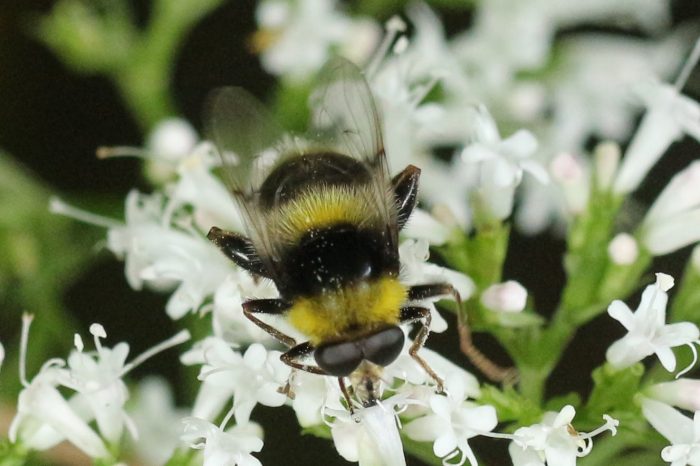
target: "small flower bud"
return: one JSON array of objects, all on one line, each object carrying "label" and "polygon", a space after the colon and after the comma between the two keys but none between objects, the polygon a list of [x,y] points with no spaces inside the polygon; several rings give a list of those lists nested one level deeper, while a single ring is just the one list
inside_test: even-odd
[{"label": "small flower bud", "polygon": [[583,177],[584,173],[580,163],[575,156],[567,152],[563,152],[556,155],[549,166],[553,179],[563,184],[568,184],[577,182]]},{"label": "small flower bud", "polygon": [[188,155],[193,149],[197,143],[198,137],[195,131],[187,121],[177,118],[171,118],[160,122],[149,136],[148,146],[153,153],[158,157],[172,161],[177,161]]},{"label": "small flower bud", "polygon": [[619,145],[613,142],[603,142],[596,146],[594,153],[596,172],[596,181],[599,188],[603,189],[607,189],[611,186],[616,174],[621,156]]},{"label": "small flower bud", "polygon": [[494,311],[501,312],[521,312],[525,307],[527,299],[527,290],[520,284],[516,281],[511,280],[500,284],[492,285],[483,292],[481,296],[481,303],[486,307]]},{"label": "small flower bud", "polygon": [[614,237],[608,246],[608,254],[613,263],[617,265],[629,265],[635,262],[638,257],[639,252],[637,243],[634,237],[626,233],[620,233]]}]

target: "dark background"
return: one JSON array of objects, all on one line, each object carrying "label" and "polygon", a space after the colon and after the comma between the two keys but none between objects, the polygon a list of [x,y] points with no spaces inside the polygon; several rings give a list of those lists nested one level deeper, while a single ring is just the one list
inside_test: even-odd
[{"label": "dark background", "polygon": [[[111,83],[104,77],[75,75],[28,33],[32,21],[40,13],[49,11],[54,2],[46,0],[0,0],[0,148],[11,154],[57,193],[79,200],[97,196],[120,203],[132,187],[150,190],[141,173],[142,163],[136,159],[96,160],[95,147],[106,145],[142,145],[143,137]],[[183,116],[199,128],[202,102],[209,91],[223,85],[239,85],[264,98],[273,89],[274,79],[261,70],[257,57],[247,52],[246,41],[255,28],[253,18],[254,2],[233,0],[203,20],[189,36],[179,54],[172,83],[177,103]],[[96,321],[106,325],[110,342],[129,341],[134,355],[178,330],[163,312],[167,296],[131,290],[125,281],[122,264],[103,251],[95,253],[95,260],[66,292],[64,299],[84,327]],[[547,235],[529,238],[514,234],[505,276],[519,280],[531,291],[542,312],[552,312],[564,279],[561,263],[564,243]],[[292,410],[258,406],[252,416],[266,427],[265,447],[258,456],[265,465],[344,464],[328,441],[300,434]],[[548,387],[549,394],[561,394],[573,390],[585,394],[590,386],[590,370],[603,360],[607,345],[622,334],[622,328],[611,324],[607,316],[602,316],[581,331],[565,356],[566,365],[559,368],[553,377],[557,385]],[[666,156],[638,196],[643,203],[652,200],[673,173],[698,156],[699,143],[685,139]],[[171,377],[179,371],[176,353],[172,352],[150,361],[136,371],[136,377],[155,372]],[[466,362],[455,350],[456,335],[449,332],[431,336],[429,344],[460,362]],[[658,260],[652,270],[669,272],[678,277],[688,250]],[[674,2],[675,22],[700,17],[700,3],[690,0]],[[443,11],[442,15],[450,32],[463,28],[469,18],[468,14]],[[141,21],[146,21],[149,13],[147,1],[134,1],[134,7]],[[485,464],[504,464],[489,447],[482,449]],[[696,71],[685,92],[698,98],[698,75]],[[489,340],[477,337],[477,342],[498,358],[498,348],[491,348]],[[20,313],[21,309],[8,309],[0,302],[0,312]],[[505,451],[504,444],[492,450]],[[477,439],[474,444],[490,442]]]}]

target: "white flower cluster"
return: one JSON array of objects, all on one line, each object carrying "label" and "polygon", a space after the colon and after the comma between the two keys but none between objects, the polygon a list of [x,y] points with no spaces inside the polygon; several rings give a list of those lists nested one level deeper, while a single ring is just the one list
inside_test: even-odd
[{"label": "white flower cluster", "polygon": [[[697,57],[691,58],[674,87],[660,83],[679,67],[687,42],[682,31],[667,33],[662,40],[635,39],[609,34],[583,32],[566,36],[554,51],[554,36],[558,30],[591,21],[613,24],[623,22],[657,33],[669,25],[669,2],[588,2],[584,5],[548,0],[524,3],[513,0],[479,2],[471,28],[448,41],[439,18],[423,3],[414,3],[405,12],[414,28],[410,42],[402,36],[392,47],[395,37],[407,28],[396,18],[387,24],[388,36],[368,64],[367,74],[384,111],[386,149],[396,167],[415,162],[424,169],[421,195],[435,209],[450,212],[449,220],[469,228],[479,211],[502,220],[513,212],[513,195],[525,170],[533,175],[534,182],[526,179],[515,223],[525,232],[535,233],[554,223],[560,226],[580,211],[589,191],[585,143],[592,137],[622,141],[631,134],[637,113],[646,106],[649,110],[629,149],[615,183],[615,193],[633,191],[669,145],[683,134],[698,135],[697,104],[679,93]],[[308,34],[292,35],[295,30],[323,31],[339,21],[339,12],[329,0],[313,18],[303,13],[320,3],[315,0],[265,0],[257,11],[261,31],[276,31],[279,38],[271,47],[262,49],[262,60],[268,71],[282,77],[297,76],[298,63],[311,63],[303,58],[310,51]],[[325,50],[305,71],[307,78],[314,75],[332,52],[331,43],[342,53],[345,42],[365,43],[346,28],[337,28],[339,36],[319,42]],[[496,121],[527,128],[502,139],[484,105],[493,112]],[[453,147],[455,156],[446,164],[429,156],[435,148]],[[284,45],[288,66],[269,66]],[[351,53],[348,57],[357,61],[364,55]],[[556,183],[546,183],[548,170]],[[345,18],[345,23],[369,21]],[[570,159],[563,167],[563,154]],[[440,97],[429,97],[434,90]]]},{"label": "white flower cluster", "polygon": [[[94,340],[95,352],[85,352],[82,338],[76,333],[74,340],[75,348],[66,359],[55,358],[48,360],[30,382],[26,378],[25,367],[29,332],[32,316],[26,314],[23,318],[23,327],[20,358],[20,378],[24,387],[19,396],[17,411],[9,430],[9,438],[13,443],[18,442],[28,449],[47,450],[66,439],[90,457],[107,461],[113,458],[114,449],[120,445],[124,429],[128,429],[134,438],[138,435],[134,422],[126,412],[125,404],[128,399],[128,390],[122,378],[135,367],[158,352],[189,340],[189,332],[183,331],[138,356],[130,362],[126,361],[129,351],[128,343],[119,343],[113,348],[104,347],[100,340],[107,337],[104,328],[98,324],[94,324],[89,328]],[[67,398],[63,390],[69,390],[72,394]],[[98,430],[92,427],[93,421]]]}]

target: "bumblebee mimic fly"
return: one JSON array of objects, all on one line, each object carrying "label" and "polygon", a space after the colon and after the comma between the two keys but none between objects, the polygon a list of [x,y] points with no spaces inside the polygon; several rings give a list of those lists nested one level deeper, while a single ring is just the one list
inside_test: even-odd
[{"label": "bumblebee mimic fly", "polygon": [[[353,405],[344,380],[348,378],[358,402],[368,407],[381,396],[381,369],[394,361],[404,348],[405,336],[399,324],[417,322],[422,324],[408,351],[442,390],[443,381],[418,354],[429,333],[430,311],[415,302],[434,296],[451,295],[459,302],[459,296],[451,285],[443,283],[409,286],[401,282],[397,236],[416,205],[420,169],[410,165],[391,178],[382,139],[382,125],[374,98],[361,71],[348,60],[335,58],[321,70],[318,84],[311,96],[311,130],[304,136],[292,136],[284,132],[256,99],[240,88],[223,88],[214,93],[208,105],[207,132],[221,154],[224,177],[244,215],[248,237],[213,227],[207,237],[239,266],[253,274],[274,281],[280,294],[278,299],[253,299],[244,303],[244,315],[290,349],[280,358],[294,369],[337,377],[350,410]],[[263,314],[282,315],[309,340],[301,343],[260,319]]]}]

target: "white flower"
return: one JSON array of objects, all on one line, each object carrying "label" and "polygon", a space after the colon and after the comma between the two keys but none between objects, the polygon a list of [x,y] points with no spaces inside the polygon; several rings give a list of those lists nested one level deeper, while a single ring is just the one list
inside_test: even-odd
[{"label": "white flower", "polygon": [[[93,324],[90,329],[94,337],[97,355],[83,353],[84,346],[81,338],[77,334],[74,339],[76,350],[71,353],[67,362],[58,358],[47,361],[31,383],[26,382],[24,369],[30,317],[24,316],[21,349],[20,375],[24,388],[20,394],[17,416],[13,419],[10,431],[10,439],[14,442],[19,439],[31,449],[48,449],[65,438],[93,458],[110,458],[103,439],[111,443],[118,443],[125,424],[136,435],[135,429],[123,407],[129,395],[122,378],[132,369],[155,354],[190,339],[188,332],[184,331],[148,350],[126,365],[125,360],[128,353],[128,345],[122,342],[111,349],[102,346],[100,340],[106,336],[104,329],[99,324]],[[59,385],[76,392],[67,402],[58,389]],[[100,435],[96,434],[87,423],[96,420]]]},{"label": "white flower", "polygon": [[204,466],[261,466],[261,462],[250,453],[259,452],[263,447],[262,430],[259,425],[252,423],[238,424],[224,432],[223,427],[219,427],[205,420],[194,417],[184,418],[185,427],[182,439],[190,444],[191,448],[203,450]]},{"label": "white flower", "polygon": [[505,139],[501,139],[494,120],[484,107],[480,106],[475,114],[474,129],[474,142],[466,147],[462,152],[461,159],[466,164],[478,164],[478,188],[479,201],[484,205],[488,213],[502,220],[511,214],[515,189],[520,183],[525,170],[542,183],[546,183],[548,179],[547,171],[537,162],[531,158],[537,148],[537,141],[531,132],[522,129]]},{"label": "white flower", "polygon": [[240,213],[234,202],[234,198],[219,178],[215,177],[211,171],[220,164],[218,156],[210,143],[204,142],[196,147],[187,157],[183,157],[177,167],[178,180],[166,187],[168,195],[168,203],[165,209],[165,219],[172,212],[185,205],[191,206],[193,210],[192,216],[194,223],[201,231],[206,232],[213,226],[240,232],[244,229]]},{"label": "white flower", "polygon": [[641,229],[642,240],[647,249],[655,255],[660,255],[669,253],[693,243],[700,241],[700,190],[698,186],[700,182],[700,161],[695,161],[683,170],[675,175],[650,208],[642,224]]},{"label": "white flower", "polygon": [[[429,243],[425,240],[406,240],[399,247],[399,254],[401,262],[401,271],[402,281],[407,285],[412,285],[430,283],[447,283],[453,285],[463,300],[467,300],[472,294],[474,290],[474,285],[471,279],[462,273],[426,262],[429,257]],[[436,309],[433,303],[446,297],[441,296],[426,300],[423,304],[430,308],[433,319],[431,325],[431,331],[442,332],[447,328],[447,324]]]},{"label": "white flower", "polygon": [[326,410],[326,415],[333,415],[335,418],[331,425],[331,432],[335,446],[341,456],[350,462],[359,462],[359,466],[383,466],[388,465],[402,466],[406,464],[395,411],[396,405],[405,401],[400,396],[395,396],[383,401],[378,401],[375,405],[357,410],[355,416],[351,416],[346,410]]},{"label": "white flower", "polygon": [[655,384],[645,390],[645,394],[654,399],[689,411],[700,411],[700,380],[694,379],[681,378],[673,381]]},{"label": "white flower", "polygon": [[687,322],[669,324],[665,324],[666,308],[668,297],[665,290],[669,288],[666,277],[662,273],[660,278],[655,285],[647,286],[643,293],[639,306],[634,313],[621,301],[613,301],[608,308],[609,315],[617,320],[628,330],[628,334],[611,345],[606,354],[607,361],[618,369],[626,368],[652,354],[656,354],[664,367],[669,371],[674,371],[676,364],[676,360],[671,348],[678,346],[692,343],[700,337],[700,332],[695,324]]},{"label": "white flower", "polygon": [[243,344],[257,342],[264,343],[272,341],[271,336],[243,315],[242,303],[249,297],[264,298],[275,298],[279,296],[273,282],[269,280],[258,280],[254,278],[247,272],[240,269],[231,273],[217,289],[214,295],[212,310],[212,320],[214,336],[218,337],[231,344]]},{"label": "white flower", "polygon": [[688,134],[700,141],[700,105],[693,100],[679,93],[678,89],[670,85],[657,82],[651,82],[640,88],[639,92],[647,107],[647,111],[627,150],[614,184],[613,188],[616,193],[626,194],[636,189],[649,171],[666,151],[672,142],[679,140],[684,134]]},{"label": "white flower", "polygon": [[498,422],[495,409],[491,406],[487,405],[480,406],[465,400],[467,396],[467,386],[458,381],[453,381],[452,377],[448,376],[448,396],[434,394],[429,398],[430,414],[412,421],[404,427],[404,431],[407,436],[418,441],[433,441],[433,450],[435,455],[449,461],[460,455],[459,461],[448,463],[462,465],[468,459],[471,466],[477,466],[476,458],[468,443],[468,439],[480,435],[486,434],[495,428]]},{"label": "white flower", "polygon": [[286,400],[286,395],[279,392],[279,388],[285,384],[289,377],[290,368],[280,360],[280,351],[267,351],[260,343],[251,344],[243,355],[231,348],[229,344],[218,338],[210,337],[200,343],[199,356],[193,351],[183,356],[183,362],[188,363],[204,362],[199,377],[203,382],[193,410],[197,416],[203,416],[208,419],[216,416],[226,400],[233,395],[235,420],[239,423],[247,422],[254,407],[258,402],[267,406],[281,406]]},{"label": "white flower", "polygon": [[354,20],[340,12],[334,0],[267,0],[260,3],[256,12],[257,21],[260,29],[256,38],[261,39],[257,45],[261,52],[261,61],[264,68],[269,72],[276,75],[284,75],[295,80],[302,80],[311,76],[322,67],[329,57],[333,47],[340,47],[357,61],[364,61],[369,52],[373,49],[379,34],[379,28],[368,20]]},{"label": "white flower", "polygon": [[330,377],[325,377],[303,371],[295,371],[290,378],[291,389],[294,395],[292,402],[292,407],[295,412],[300,425],[306,427],[322,424],[323,420],[323,411],[326,409],[341,411],[345,409],[341,401],[342,395],[337,379]]},{"label": "white flower", "polygon": [[127,281],[135,289],[141,289],[145,281],[157,288],[177,288],[167,303],[166,310],[169,316],[175,319],[183,317],[187,312],[197,310],[208,296],[211,296],[233,268],[232,263],[212,244],[202,234],[172,226],[165,216],[163,200],[159,195],[148,196],[132,190],[126,198],[126,224],[111,228],[108,232],[108,246],[118,257],[124,257]]},{"label": "white flower", "polygon": [[45,365],[29,384],[25,385],[18,398],[17,414],[10,425],[8,436],[11,442],[21,441],[28,449],[44,450],[52,447],[65,439],[92,458],[109,458],[110,456],[104,442],[92,429],[76,410],[66,401],[58,390],[58,366]]},{"label": "white flower", "polygon": [[574,430],[571,424],[576,413],[572,405],[568,405],[563,407],[559,413],[547,412],[541,423],[517,429],[513,436],[513,442],[509,445],[509,450],[514,466],[563,466],[575,466],[578,457],[586,456],[592,448],[592,437],[607,430],[611,431],[612,435],[616,435],[616,428],[619,422],[605,415],[605,424],[592,432],[588,433],[579,433]]},{"label": "white flower", "polygon": [[129,407],[129,412],[138,431],[140,437],[133,443],[139,457],[144,459],[150,464],[165,464],[179,444],[179,438],[182,430],[180,425],[181,421],[186,415],[186,410],[175,408],[172,391],[166,381],[161,378],[150,376],[139,382],[134,398],[136,403]]},{"label": "white flower", "polygon": [[424,239],[433,245],[442,245],[448,240],[451,230],[450,228],[439,221],[432,215],[420,208],[415,208],[406,225],[402,230],[402,235],[415,239]]},{"label": "white flower", "polygon": [[642,400],[642,412],[651,425],[673,444],[664,448],[661,453],[662,459],[674,466],[683,466],[687,465],[696,466],[700,465],[700,412],[696,411],[692,420],[673,408],[661,402],[646,398]]},{"label": "white flower", "polygon": [[626,233],[620,233],[612,239],[608,246],[608,255],[613,263],[619,265],[631,265],[637,260],[639,253],[637,242],[634,237]]},{"label": "white flower", "polygon": [[506,282],[489,286],[482,294],[480,299],[482,304],[493,311],[502,312],[521,312],[525,307],[527,300],[527,290],[517,281],[510,280]]},{"label": "white flower", "polygon": [[2,367],[2,365],[4,361],[5,355],[5,351],[3,346],[1,342],[0,343],[0,370]]}]

